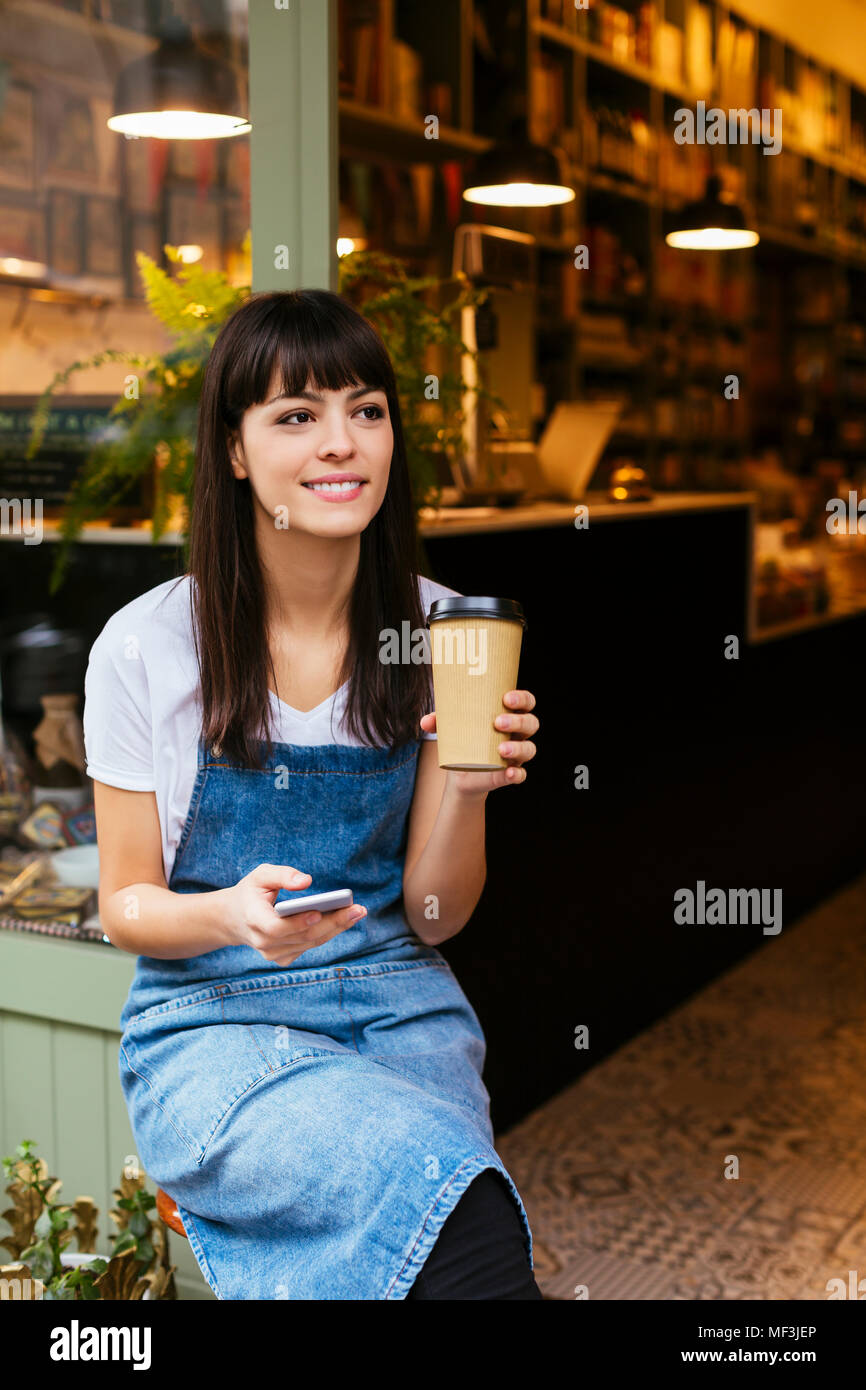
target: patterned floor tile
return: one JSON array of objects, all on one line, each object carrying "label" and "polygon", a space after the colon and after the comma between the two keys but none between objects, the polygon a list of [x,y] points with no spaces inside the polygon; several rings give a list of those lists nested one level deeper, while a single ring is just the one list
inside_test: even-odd
[{"label": "patterned floor tile", "polygon": [[[828,1280],[866,1281],[866,1020],[866,876],[754,953],[501,1136],[496,1144],[525,1201],[533,1230],[538,1284],[547,1298],[572,1300],[585,1285],[591,1299],[749,1300],[804,1301],[828,1298]],[[733,1156],[739,1176],[728,1176]]]}]

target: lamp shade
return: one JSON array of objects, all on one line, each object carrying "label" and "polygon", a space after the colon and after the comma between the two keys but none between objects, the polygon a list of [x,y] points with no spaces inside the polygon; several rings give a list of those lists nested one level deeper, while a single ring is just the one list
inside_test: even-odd
[{"label": "lamp shade", "polygon": [[718,175],[710,175],[707,180],[704,197],[687,204],[676,216],[676,228],[666,235],[665,240],[668,245],[680,249],[700,249],[713,250],[736,249],[754,246],[760,239],[758,233],[748,227],[747,220],[741,208],[733,203],[721,201],[721,181]]},{"label": "lamp shade", "polygon": [[188,25],[176,16],[160,25],[158,47],[151,53],[130,63],[121,70],[116,83],[113,114],[106,122],[110,128],[129,135],[174,139],[201,139],[222,138],[248,132],[250,127],[241,99],[235,72],[228,63],[204,53],[196,44]]},{"label": "lamp shade", "polygon": [[569,202],[575,198],[574,190],[562,184],[558,161],[552,152],[525,139],[518,138],[496,143],[477,158],[471,186],[464,190],[463,196],[467,201],[484,204],[516,206],[547,206]]}]

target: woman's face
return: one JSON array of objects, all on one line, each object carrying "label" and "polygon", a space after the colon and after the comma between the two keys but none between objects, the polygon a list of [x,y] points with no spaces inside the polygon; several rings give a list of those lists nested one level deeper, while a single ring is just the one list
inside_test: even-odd
[{"label": "woman's face", "polygon": [[301,531],[321,537],[342,537],[362,532],[378,512],[387,488],[394,440],[385,391],[350,386],[340,391],[320,390],[308,383],[306,392],[291,398],[282,395],[278,378],[273,379],[266,403],[248,407],[242,419],[239,435],[231,450],[233,472],[237,478],[249,478],[253,496],[277,529]]}]

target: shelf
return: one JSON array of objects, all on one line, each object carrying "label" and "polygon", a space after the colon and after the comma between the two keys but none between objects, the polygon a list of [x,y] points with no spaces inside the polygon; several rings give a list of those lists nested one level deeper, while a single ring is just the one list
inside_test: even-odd
[{"label": "shelf", "polygon": [[642,83],[649,87],[696,103],[699,94],[691,91],[686,83],[663,77],[653,68],[634,61],[619,59],[603,46],[566,31],[554,22],[540,18],[535,18],[532,25],[533,32],[539,36],[582,55],[589,59]]},{"label": "shelf", "polygon": [[782,142],[782,152],[791,153],[839,173],[846,177],[857,179],[866,183],[866,166],[855,163],[844,156],[830,151],[817,150],[783,131]]},{"label": "shelf", "polygon": [[644,185],[598,171],[588,171],[585,176],[587,188],[594,191],[607,192],[653,206],[659,202],[659,193],[649,185]]},{"label": "shelf", "polygon": [[755,225],[761,239],[780,246],[785,246],[800,253],[818,257],[827,260],[866,260],[866,256],[861,256],[851,252],[842,252],[835,244],[823,239],[814,239],[767,222],[758,220]]},{"label": "shelf", "polygon": [[436,162],[467,158],[488,149],[492,140],[440,123],[438,139],[426,139],[424,122],[420,117],[415,119],[398,116],[382,108],[347,99],[340,99],[338,104],[339,120],[339,141],[341,153],[370,158],[374,156],[396,162],[408,160]]},{"label": "shelf", "polygon": [[573,525],[576,505],[587,505],[591,525],[599,521],[651,520],[657,517],[752,506],[757,500],[756,494],[748,492],[708,493],[657,493],[651,500],[644,502],[610,502],[605,492],[590,492],[577,502],[538,501],[507,508],[475,508],[472,516],[461,516],[461,508],[442,508],[436,513],[429,507],[419,520],[419,532],[425,538],[447,535],[530,529],[556,525]]},{"label": "shelf", "polygon": [[11,15],[17,13],[35,21],[42,21],[46,27],[73,29],[92,37],[96,32],[100,40],[109,39],[114,43],[127,45],[132,51],[129,56],[140,56],[154,51],[157,46],[157,39],[149,34],[108,21],[87,16],[43,0],[8,0],[5,9]]},{"label": "shelf", "polygon": [[866,616],[866,595],[861,602],[840,610],[808,615],[788,621],[757,628],[750,640],[753,645],[784,637],[821,629],[851,618]]},{"label": "shelf", "polygon": [[579,365],[593,370],[632,371],[648,365],[647,354],[623,355],[610,355],[581,351],[578,338],[577,360]]},{"label": "shelf", "polygon": [[[590,60],[642,83],[652,90],[668,94],[695,105],[699,99],[705,101],[707,108],[719,104],[718,94],[713,90],[699,92],[690,88],[687,81],[665,77],[657,72],[655,68],[635,61],[619,59],[603,46],[567,31],[553,21],[535,18],[531,28],[537,36],[581,55]],[[783,149],[848,177],[866,183],[866,166],[853,161],[834,151],[816,149],[788,134],[783,134]],[[750,25],[759,33],[762,26]]]},{"label": "shelf", "polygon": [[[80,536],[76,538],[76,543],[93,544],[153,544],[165,546],[180,546],[183,539],[181,533],[174,531],[167,531],[154,543],[152,539],[152,531],[149,524],[138,527],[120,526],[110,526],[106,524],[92,524],[84,527]],[[58,542],[61,538],[59,523],[55,521],[44,520],[42,531],[42,540],[49,542]],[[4,529],[0,531],[0,541],[4,540],[10,542],[21,541],[21,536]]]}]

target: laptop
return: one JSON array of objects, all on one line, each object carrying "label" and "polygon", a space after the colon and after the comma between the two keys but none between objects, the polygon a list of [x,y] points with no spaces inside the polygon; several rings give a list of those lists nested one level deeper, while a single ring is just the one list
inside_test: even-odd
[{"label": "laptop", "polygon": [[536,448],[538,467],[550,493],[565,500],[578,501],[583,497],[599,460],[613,433],[624,407],[622,401],[610,400],[560,402],[555,407]]},{"label": "laptop", "polygon": [[467,487],[464,478],[455,477],[456,486],[450,487],[444,475],[439,481],[444,485],[442,505],[466,505],[468,501],[503,501],[502,495],[511,491],[523,501],[548,499],[578,501],[584,496],[599,459],[613,432],[624,408],[622,401],[562,402],[556,405],[538,443],[520,439],[497,439],[489,435],[483,445],[483,464],[497,470],[498,483],[475,490]]}]

